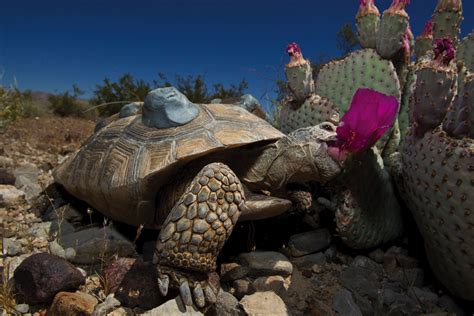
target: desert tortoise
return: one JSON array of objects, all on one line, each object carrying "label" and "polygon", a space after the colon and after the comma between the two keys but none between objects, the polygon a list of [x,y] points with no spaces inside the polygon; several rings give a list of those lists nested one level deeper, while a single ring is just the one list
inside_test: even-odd
[{"label": "desert tortoise", "polygon": [[[193,303],[192,296],[199,307],[215,300],[215,290],[208,281],[208,274],[215,270],[217,256],[239,219],[259,219],[277,215],[286,211],[292,204],[285,196],[286,186],[292,182],[317,181],[326,182],[341,172],[339,162],[328,155],[328,143],[335,140],[335,126],[329,123],[298,130],[287,136],[278,131],[265,121],[236,106],[220,104],[197,105],[190,102],[175,87],[155,89],[146,98],[143,108],[143,113],[113,120],[90,137],[81,148],[54,171],[54,179],[69,192],[114,220],[161,230],[156,245],[154,261],[157,265],[159,290],[166,296],[169,287],[178,288],[187,306]],[[271,192],[271,196],[261,194],[262,190]]]}]

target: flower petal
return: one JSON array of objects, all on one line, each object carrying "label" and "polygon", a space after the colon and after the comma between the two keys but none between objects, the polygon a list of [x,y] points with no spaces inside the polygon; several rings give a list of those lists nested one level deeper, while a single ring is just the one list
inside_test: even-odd
[{"label": "flower petal", "polygon": [[338,141],[337,146],[342,150],[354,153],[367,149],[373,146],[392,125],[398,112],[398,100],[394,97],[385,95],[374,90],[363,88],[359,88],[355,94],[350,107],[341,120],[341,123],[336,130]]}]

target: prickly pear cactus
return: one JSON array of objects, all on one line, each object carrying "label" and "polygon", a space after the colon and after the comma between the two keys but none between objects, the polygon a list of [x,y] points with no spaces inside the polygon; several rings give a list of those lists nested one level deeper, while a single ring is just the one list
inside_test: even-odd
[{"label": "prickly pear cactus", "polygon": [[394,0],[392,4],[388,9],[384,11],[381,22],[378,36],[377,37],[377,46],[376,44],[377,51],[383,58],[390,59],[396,55],[403,46],[403,39],[409,25],[409,17],[404,7],[409,3],[409,0]]},{"label": "prickly pear cactus", "polygon": [[331,62],[323,67],[320,72],[316,84],[316,93],[327,98],[331,101],[339,106],[342,112],[347,111],[348,106],[356,90],[361,87],[366,87],[385,94],[396,97],[399,101],[401,97],[401,90],[396,71],[391,61],[381,58],[374,49],[362,49],[351,54],[343,60]]},{"label": "prickly pear cactus", "polygon": [[312,72],[311,65],[309,61],[304,59],[302,55],[301,50],[296,43],[290,43],[287,48],[287,52],[290,56],[291,60],[285,67],[285,72],[288,83],[288,87],[294,97],[295,101],[303,101],[314,93],[314,82],[312,76]]},{"label": "prickly pear cactus", "polygon": [[299,106],[290,103],[281,109],[279,114],[280,118],[280,130],[285,133],[289,133],[297,129],[314,125],[325,121],[329,121],[335,124],[339,123],[339,110],[330,100],[314,94],[305,100],[303,104]]},{"label": "prickly pear cactus", "polygon": [[[428,260],[437,278],[454,294],[468,300],[474,300],[474,131],[474,88],[473,75],[467,74],[462,82],[462,88],[456,90],[452,83],[457,81],[457,69],[454,57],[454,44],[450,38],[435,39],[434,60],[424,61],[417,71],[414,95],[411,105],[410,128],[402,147],[402,169],[403,181],[400,186],[401,193],[413,214],[424,240]],[[436,80],[435,84],[427,82]],[[460,92],[453,98],[456,91]]]},{"label": "prickly pear cactus", "polygon": [[472,32],[465,38],[464,38],[460,45],[459,45],[457,53],[457,60],[462,62],[464,66],[469,71],[474,72],[474,32]]},{"label": "prickly pear cactus", "polygon": [[439,0],[438,4],[433,14],[432,18],[434,23],[433,28],[434,39],[450,38],[456,46],[460,32],[460,25],[463,19],[462,14],[462,0]]},{"label": "prickly pear cactus", "polygon": [[[331,120],[331,111],[327,110],[329,104],[334,104],[342,117],[347,110],[356,91],[360,88],[368,88],[396,98],[400,103],[402,98],[402,89],[409,78],[409,62],[413,46],[413,37],[409,28],[408,16],[404,9],[408,2],[407,0],[394,0],[389,9],[385,11],[382,21],[373,0],[360,0],[359,10],[356,17],[359,40],[363,49],[352,53],[341,60],[328,63],[320,70],[315,87],[315,94],[299,102],[288,103],[281,109],[279,117],[280,127],[285,133],[301,127],[317,124],[325,120]],[[399,149],[400,133],[397,120],[393,128],[382,138],[367,156],[359,155],[364,167],[357,169],[358,163],[348,170],[341,182],[342,188],[335,191],[332,200],[336,203],[335,214],[338,232],[344,242],[354,248],[370,248],[393,239],[400,235],[402,228],[400,207],[394,195],[394,186],[387,168],[382,158]],[[377,188],[378,194],[374,195],[368,188]],[[294,94],[292,100],[297,100],[299,96]],[[363,177],[365,184],[360,186]]]},{"label": "prickly pear cactus", "polygon": [[358,12],[356,16],[356,24],[358,32],[359,40],[362,47],[369,48],[376,48],[377,35],[379,30],[380,20],[380,14],[377,8],[374,3],[374,0],[362,0],[360,4]]},{"label": "prickly pear cactus", "polygon": [[401,233],[402,221],[400,214],[399,206],[394,187],[390,185],[383,185],[373,186],[377,184],[391,183],[391,178],[376,147],[357,155],[352,160],[346,172],[347,176],[343,181],[347,189],[338,196],[340,200],[337,207],[335,217],[338,231],[343,241],[349,246],[356,249],[376,247],[381,243],[390,241],[398,237]]}]

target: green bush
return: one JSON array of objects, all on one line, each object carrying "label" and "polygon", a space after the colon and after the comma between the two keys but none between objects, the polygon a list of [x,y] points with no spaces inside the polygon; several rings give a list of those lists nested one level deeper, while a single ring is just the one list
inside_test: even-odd
[{"label": "green bush", "polygon": [[23,104],[23,97],[21,93],[15,88],[6,88],[0,85],[0,125],[3,125],[9,122],[14,121],[23,115],[24,111]]},{"label": "green bush", "polygon": [[98,110],[91,105],[87,101],[79,99],[79,96],[84,93],[74,84],[72,93],[68,91],[58,95],[50,95],[48,98],[52,112],[56,115],[66,117],[76,117],[88,119],[93,119],[98,118],[99,114]]}]

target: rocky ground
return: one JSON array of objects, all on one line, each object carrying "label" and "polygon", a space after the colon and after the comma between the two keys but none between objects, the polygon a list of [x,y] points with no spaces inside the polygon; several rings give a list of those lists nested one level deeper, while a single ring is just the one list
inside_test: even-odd
[{"label": "rocky ground", "polygon": [[94,123],[78,119],[49,117],[37,119],[25,119],[0,130],[0,221],[2,225],[2,253],[0,264],[3,277],[0,286],[0,314],[65,315],[132,315],[136,314],[165,315],[184,312],[197,315],[203,312],[209,315],[415,315],[423,314],[440,315],[471,315],[473,306],[450,296],[433,278],[425,262],[418,236],[412,228],[407,236],[393,244],[368,251],[353,251],[343,246],[329,224],[318,224],[299,215],[289,215],[264,221],[239,224],[224,249],[218,261],[222,288],[216,305],[206,311],[185,307],[175,292],[163,299],[158,293],[155,271],[150,261],[157,233],[111,222],[79,201],[65,197],[53,199],[59,194],[54,187],[48,187],[52,181],[51,170],[79,146],[93,131]]}]

